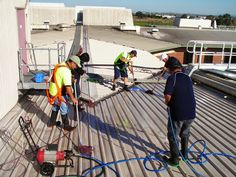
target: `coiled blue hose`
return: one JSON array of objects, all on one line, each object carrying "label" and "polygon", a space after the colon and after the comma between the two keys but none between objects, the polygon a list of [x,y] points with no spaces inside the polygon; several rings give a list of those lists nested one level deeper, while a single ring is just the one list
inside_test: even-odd
[{"label": "coiled blue hose", "polygon": [[[143,162],[143,164],[146,170],[157,173],[165,170],[168,168],[168,164],[161,158],[159,158],[156,156],[166,154],[170,151],[166,151],[162,150],[157,152],[156,152],[149,155],[143,158],[133,158],[121,160],[116,161],[112,162],[105,163],[93,157],[85,156],[88,158],[94,159],[94,160],[98,161],[98,162],[103,165],[96,166],[86,171],[81,175],[84,177],[85,177],[92,173],[92,172],[104,167],[107,167],[115,173],[116,177],[120,177],[119,173],[110,166],[114,165],[127,162],[130,161],[135,161],[142,160]],[[208,156],[222,156],[235,159],[236,161],[236,156],[231,155],[223,153],[205,153],[206,145],[205,141],[201,140],[199,140],[191,144],[191,145],[188,149],[188,153],[197,154],[198,156],[198,160],[194,161],[192,161],[189,159],[186,161],[185,161],[192,171],[199,176],[204,176],[195,170],[191,165],[192,164],[205,164],[208,160]],[[148,167],[148,162],[150,162],[150,161],[154,161],[161,162],[163,165],[164,166],[159,169],[152,169]],[[201,143],[203,146],[203,151],[201,152],[191,151],[191,148],[195,146],[197,143]]]}]

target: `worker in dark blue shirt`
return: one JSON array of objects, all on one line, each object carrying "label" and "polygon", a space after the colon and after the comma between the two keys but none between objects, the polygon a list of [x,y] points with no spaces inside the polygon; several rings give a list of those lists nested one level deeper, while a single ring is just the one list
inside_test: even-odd
[{"label": "worker in dark blue shirt", "polygon": [[[187,155],[189,138],[190,134],[190,128],[195,118],[195,109],[196,105],[195,100],[191,78],[187,75],[182,72],[182,66],[180,62],[174,57],[170,57],[165,64],[167,71],[171,74],[168,78],[166,84],[164,92],[165,101],[166,105],[167,103],[169,116],[167,128],[169,133],[167,134],[169,142],[170,150],[170,154],[171,154],[169,158],[164,155],[164,160],[170,165],[175,166],[179,166],[179,157],[178,136],[181,138],[181,152],[183,160],[187,160]],[[171,125],[172,122],[172,127]]]}]

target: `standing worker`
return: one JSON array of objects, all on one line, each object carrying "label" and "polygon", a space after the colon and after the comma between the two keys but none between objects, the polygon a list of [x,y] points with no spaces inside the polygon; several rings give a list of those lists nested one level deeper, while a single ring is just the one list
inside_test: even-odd
[{"label": "standing worker", "polygon": [[182,72],[182,66],[180,62],[174,57],[170,57],[164,66],[168,69],[167,70],[171,75],[168,77],[165,88],[164,92],[165,102],[167,104],[169,117],[167,126],[168,132],[167,136],[169,141],[170,151],[170,158],[164,156],[164,160],[171,166],[179,166],[179,157],[178,136],[180,136],[181,140],[181,152],[183,160],[187,160],[188,145],[190,133],[190,128],[195,118],[195,110],[196,104],[192,85],[192,81],[190,77]]},{"label": "standing worker", "polygon": [[130,53],[124,52],[120,53],[116,59],[115,58],[114,65],[114,78],[112,82],[113,83],[112,87],[112,90],[115,90],[116,86],[116,80],[121,76],[123,79],[124,77],[124,90],[129,91],[128,84],[128,79],[127,66],[132,75],[134,74],[133,70],[132,63],[131,59],[137,56],[137,51],[135,50],[133,50],[129,52]]},{"label": "standing worker", "polygon": [[50,81],[49,90],[47,90],[47,94],[49,103],[53,105],[51,116],[50,120],[49,121],[48,126],[51,126],[56,125],[56,121],[58,112],[60,110],[62,121],[64,125],[64,129],[68,130],[69,131],[73,129],[70,125],[69,127],[68,112],[68,103],[69,97],[75,106],[76,105],[78,104],[78,100],[74,97],[72,90],[72,77],[71,70],[73,70],[79,67],[81,67],[80,62],[80,58],[77,56],[71,56],[67,61],[56,65],[55,67]]}]

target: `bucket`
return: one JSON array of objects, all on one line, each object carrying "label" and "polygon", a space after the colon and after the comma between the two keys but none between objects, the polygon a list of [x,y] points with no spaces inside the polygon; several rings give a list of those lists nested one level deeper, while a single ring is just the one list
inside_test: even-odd
[{"label": "bucket", "polygon": [[34,75],[34,79],[36,83],[40,83],[44,82],[44,75],[45,77],[44,73],[37,73]]}]

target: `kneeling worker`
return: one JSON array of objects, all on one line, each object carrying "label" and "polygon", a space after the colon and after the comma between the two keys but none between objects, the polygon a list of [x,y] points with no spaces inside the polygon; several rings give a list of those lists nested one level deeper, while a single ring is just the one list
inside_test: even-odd
[{"label": "kneeling worker", "polygon": [[60,109],[62,121],[64,125],[64,129],[69,130],[71,130],[72,127],[69,126],[68,113],[68,103],[69,97],[75,106],[76,105],[78,104],[78,100],[74,97],[72,90],[72,77],[71,70],[73,70],[81,66],[80,62],[81,62],[79,57],[77,56],[71,56],[67,61],[56,65],[53,72],[50,82],[49,91],[47,89],[47,94],[49,103],[53,105],[50,121],[49,120],[48,126],[51,126],[56,125],[56,120],[58,112]]},{"label": "kneeling worker", "polygon": [[133,50],[129,52],[130,53],[124,52],[120,53],[116,59],[115,58],[114,65],[114,78],[112,82],[113,83],[112,88],[112,90],[115,90],[116,85],[116,81],[120,76],[124,78],[124,90],[129,91],[128,84],[128,79],[127,66],[130,71],[132,75],[133,73],[132,63],[131,59],[137,56],[137,51],[135,50]]}]

